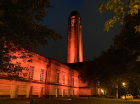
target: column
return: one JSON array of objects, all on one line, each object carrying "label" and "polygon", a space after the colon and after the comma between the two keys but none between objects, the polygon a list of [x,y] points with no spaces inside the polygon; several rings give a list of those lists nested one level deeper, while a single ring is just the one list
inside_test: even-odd
[{"label": "column", "polygon": [[26,98],[29,98],[31,95],[31,86],[27,86],[27,89]]},{"label": "column", "polygon": [[14,84],[16,85],[12,85],[11,88],[10,94],[10,98],[16,98],[17,97],[18,85]]}]

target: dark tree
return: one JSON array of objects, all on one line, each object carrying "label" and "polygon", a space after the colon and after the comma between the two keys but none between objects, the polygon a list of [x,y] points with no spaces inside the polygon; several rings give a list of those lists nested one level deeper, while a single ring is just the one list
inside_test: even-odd
[{"label": "dark tree", "polygon": [[[46,9],[52,7],[50,4],[49,0],[1,0],[0,3],[0,67],[1,71],[11,73],[12,70],[11,69],[14,65],[9,63],[9,61],[14,57],[10,55],[9,52],[13,52],[18,51],[23,49],[27,52],[26,50],[31,51],[39,51],[38,47],[41,46],[47,45],[48,44],[48,40],[53,39],[56,41],[57,39],[61,39],[62,38],[60,35],[60,34],[53,30],[48,28],[47,26],[43,26],[38,22],[43,21],[43,19],[46,15],[47,12]],[[20,68],[15,68],[14,72],[15,72]],[[23,54],[24,58],[26,57]],[[15,55],[14,58],[16,58]]]}]

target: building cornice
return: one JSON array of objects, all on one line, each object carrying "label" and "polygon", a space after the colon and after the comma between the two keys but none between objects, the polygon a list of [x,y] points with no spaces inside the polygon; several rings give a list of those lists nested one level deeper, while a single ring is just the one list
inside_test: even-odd
[{"label": "building cornice", "polygon": [[54,85],[62,86],[74,88],[78,88],[80,87],[71,86],[59,84],[53,83],[47,83],[49,82],[46,83],[41,81],[35,80],[27,80],[27,78],[20,78],[16,79],[14,78],[10,78],[6,76],[1,76],[0,79],[3,79],[13,81],[20,81],[25,82],[36,83],[41,84]]}]

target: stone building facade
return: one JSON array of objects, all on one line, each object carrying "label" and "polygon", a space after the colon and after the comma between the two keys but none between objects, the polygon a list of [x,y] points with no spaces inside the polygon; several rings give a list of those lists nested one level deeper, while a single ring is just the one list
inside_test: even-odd
[{"label": "stone building facade", "polygon": [[[79,72],[75,69],[66,64],[64,64],[54,59],[46,57],[34,52],[30,52],[32,56],[33,57],[25,57],[27,58],[23,59],[20,57],[24,54],[28,54],[24,50],[20,51],[13,52],[9,53],[16,56],[18,58],[11,60],[11,64],[12,63],[16,65],[18,64],[21,66],[25,68],[26,69],[21,71],[23,72],[19,72],[19,78],[14,78],[8,77],[8,73],[0,73],[0,97],[18,98],[22,97],[22,98],[43,97],[47,96],[48,97],[59,97],[84,96],[88,96],[95,95],[96,91],[91,90],[87,83],[82,82],[80,77],[79,76]],[[82,25],[80,16],[78,12],[74,10],[69,17],[68,30],[68,37],[67,58],[67,63],[74,63],[83,62],[83,58],[82,37]],[[33,60],[29,63],[28,60]]]},{"label": "stone building facade", "polygon": [[[38,97],[42,97],[46,96],[51,97],[68,97],[73,96],[77,97],[81,95],[84,96],[90,96],[91,94],[91,90],[87,85],[86,83],[83,83],[79,77],[79,75],[78,71],[75,70],[62,63],[57,61],[53,59],[48,58],[38,54],[34,53],[32,58],[32,62],[21,62],[24,60],[20,60],[20,56],[15,60],[14,60],[11,62],[16,64],[17,62],[21,63],[21,66],[27,67],[31,70],[29,70],[23,73],[27,73],[27,76],[24,76],[19,74],[20,78],[16,79],[12,78],[9,78],[6,73],[1,73],[0,76],[0,96],[3,97],[17,98],[22,97],[27,98]],[[79,90],[80,86],[82,89]]]}]

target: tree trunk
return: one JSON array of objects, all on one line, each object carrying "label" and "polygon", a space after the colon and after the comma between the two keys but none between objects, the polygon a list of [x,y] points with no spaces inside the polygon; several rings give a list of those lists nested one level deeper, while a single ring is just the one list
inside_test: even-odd
[{"label": "tree trunk", "polygon": [[118,85],[116,85],[115,88],[115,98],[118,99]]},{"label": "tree trunk", "polygon": [[138,90],[137,92],[138,87],[136,87],[136,97],[138,97]]}]

